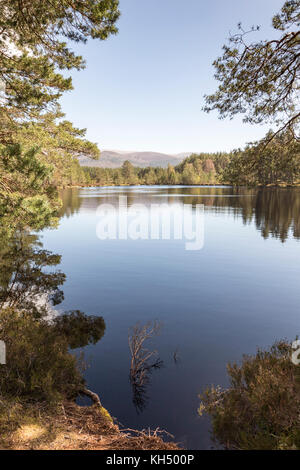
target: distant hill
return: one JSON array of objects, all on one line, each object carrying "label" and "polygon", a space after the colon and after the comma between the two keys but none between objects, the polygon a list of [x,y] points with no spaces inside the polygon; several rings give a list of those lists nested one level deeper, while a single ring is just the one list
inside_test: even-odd
[{"label": "distant hill", "polygon": [[121,167],[124,161],[129,160],[134,166],[143,167],[161,167],[166,168],[168,164],[175,165],[179,164],[182,160],[192,153],[184,153],[176,155],[172,155],[155,152],[124,152],[103,150],[99,160],[93,160],[87,157],[79,157],[79,161],[81,166],[109,168],[116,168]]}]

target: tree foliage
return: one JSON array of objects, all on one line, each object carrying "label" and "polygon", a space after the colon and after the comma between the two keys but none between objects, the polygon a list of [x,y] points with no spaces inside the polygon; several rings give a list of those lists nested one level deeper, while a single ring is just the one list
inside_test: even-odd
[{"label": "tree foliage", "polygon": [[244,151],[235,151],[228,165],[223,172],[223,181],[237,186],[273,185],[286,184],[292,185],[300,182],[300,142],[297,142],[289,132],[283,132],[279,133],[271,140],[271,132],[265,137],[271,141],[267,147],[264,140],[248,145]]},{"label": "tree foliage", "polygon": [[[244,122],[257,123],[265,123],[270,121],[278,125],[278,131],[288,130],[293,137],[299,139],[299,131],[300,111],[299,107],[300,33],[300,0],[289,0],[284,3],[280,13],[273,17],[273,27],[278,32],[283,32],[279,38],[275,35],[274,39],[247,43],[248,34],[260,28],[253,28],[249,31],[244,31],[240,23],[238,33],[230,37],[229,45],[223,45],[223,55],[216,60],[213,64],[215,68],[215,77],[220,83],[218,90],[213,94],[206,97],[205,111],[218,110],[222,118],[229,117],[231,118],[237,114],[244,114]],[[269,136],[268,143],[274,134]]]},{"label": "tree foliage", "polygon": [[43,0],[0,0],[0,50],[1,78],[5,85],[6,100],[5,105],[5,113],[13,116],[17,108],[19,115],[34,117],[41,111],[56,102],[63,92],[72,88],[71,78],[65,78],[58,70],[80,69],[84,67],[84,62],[82,57],[75,54],[69,47],[70,42],[85,42],[90,38],[105,40],[110,34],[117,32],[115,24],[119,16],[118,5],[118,0],[52,0],[51,2]]},{"label": "tree foliage", "polygon": [[53,326],[42,321],[36,321],[29,312],[23,312],[10,308],[0,309],[0,327],[1,337],[7,345],[7,366],[1,369],[0,384],[0,398],[18,399],[20,401],[58,402],[67,399],[75,399],[84,382],[76,357],[69,352],[68,340],[63,334],[59,334]]},{"label": "tree foliage", "polygon": [[282,341],[274,344],[270,349],[265,351],[259,350],[255,356],[244,356],[242,364],[229,364],[227,368],[230,381],[230,388],[223,390],[219,387],[212,387],[206,390],[200,397],[202,401],[199,410],[200,415],[205,411],[212,417],[213,435],[218,443],[229,449],[250,450],[259,450],[300,449],[300,421],[299,413],[300,399],[299,366],[294,365],[291,360],[292,349],[290,344]]},{"label": "tree foliage", "polygon": [[1,149],[0,168],[0,216],[2,228],[6,227],[13,230],[20,225],[37,229],[42,228],[46,225],[52,225],[56,223],[55,215],[59,207],[59,203],[56,197],[56,191],[51,181],[52,169],[49,165],[41,162],[37,157],[37,149],[33,148],[25,153],[19,144],[15,144]]},{"label": "tree foliage", "polygon": [[85,130],[76,128],[68,121],[63,120],[64,115],[59,104],[59,99],[64,92],[72,89],[72,80],[62,72],[74,69],[82,69],[85,65],[83,58],[75,54],[71,47],[72,43],[84,43],[90,38],[103,40],[118,31],[115,24],[119,16],[118,0],[92,0],[84,1],[54,0],[50,2],[43,0],[0,0],[0,87],[2,91],[0,95],[0,156],[4,151],[2,146],[21,144],[26,152],[33,147],[39,147],[40,153],[35,153],[36,159],[56,169],[52,173],[53,181],[56,185],[59,179],[65,180],[67,184],[72,184],[73,173],[78,173],[77,155],[84,154],[94,158],[99,158],[99,151],[96,145],[91,143],[84,138]]}]

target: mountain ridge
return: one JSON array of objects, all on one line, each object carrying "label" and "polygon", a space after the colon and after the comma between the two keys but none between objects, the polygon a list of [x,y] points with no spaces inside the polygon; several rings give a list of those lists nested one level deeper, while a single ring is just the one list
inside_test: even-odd
[{"label": "mountain ridge", "polygon": [[143,167],[155,167],[159,166],[165,169],[170,164],[175,166],[192,153],[192,152],[189,153],[169,154],[157,152],[145,151],[131,151],[131,152],[111,150],[102,150],[99,160],[94,160],[84,156],[79,157],[79,162],[81,166],[108,168],[118,168],[127,160],[131,162],[134,166]]}]

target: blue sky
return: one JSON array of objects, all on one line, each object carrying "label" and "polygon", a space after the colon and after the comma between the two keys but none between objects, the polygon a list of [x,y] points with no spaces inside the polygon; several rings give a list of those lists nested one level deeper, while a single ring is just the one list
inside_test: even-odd
[{"label": "blue sky", "polygon": [[271,18],[282,6],[284,0],[120,0],[121,17],[118,23],[119,34],[103,42],[91,41],[86,45],[76,47],[76,51],[82,54],[88,63],[84,71],[72,73],[75,89],[64,96],[61,101],[67,116],[76,126],[86,128],[88,138],[99,144],[100,149],[157,151],[169,153],[230,150],[262,137],[270,126],[252,126],[244,124],[240,117],[230,120],[219,120],[216,112],[208,115],[202,111],[203,95],[215,91],[217,84],[214,78],[213,60],[220,55],[222,46],[231,32],[235,32],[237,23],[241,21],[245,27],[261,24],[261,31],[252,37],[269,38],[274,34],[271,25]]}]

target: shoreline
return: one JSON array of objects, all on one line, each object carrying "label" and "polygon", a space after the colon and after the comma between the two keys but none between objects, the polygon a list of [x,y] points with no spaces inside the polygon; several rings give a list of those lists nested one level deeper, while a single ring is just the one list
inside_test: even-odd
[{"label": "shoreline", "polygon": [[230,184],[216,183],[214,184],[194,184],[186,185],[180,184],[176,185],[156,184],[151,185],[143,184],[135,184],[131,185],[121,184],[89,184],[77,185],[57,186],[58,191],[59,190],[77,188],[83,188],[118,187],[123,187],[127,188],[134,187],[176,187],[180,188],[193,187],[219,187],[241,189],[283,189],[300,188],[300,183],[290,184],[271,184],[267,185],[245,186],[237,186]]}]

